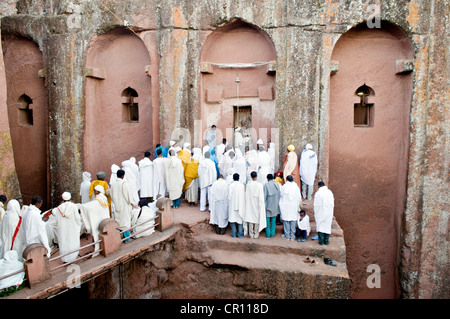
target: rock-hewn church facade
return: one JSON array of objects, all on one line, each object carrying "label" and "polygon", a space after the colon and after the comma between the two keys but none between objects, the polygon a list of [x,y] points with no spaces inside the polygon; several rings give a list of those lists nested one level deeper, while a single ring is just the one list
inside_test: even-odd
[{"label": "rock-hewn church facade", "polygon": [[[352,298],[449,298],[448,240],[449,94],[448,30],[449,2],[434,0],[371,1],[324,0],[210,1],[41,0],[37,1],[7,0],[0,4],[2,47],[0,63],[0,192],[11,198],[21,196],[27,201],[35,194],[43,197],[48,208],[56,204],[61,193],[68,190],[77,196],[83,171],[110,173],[110,167],[132,156],[138,158],[158,143],[168,144],[169,140],[188,141],[192,144],[205,145],[205,131],[214,123],[219,135],[233,141],[235,127],[241,127],[252,145],[261,137],[265,145],[276,143],[279,167],[289,144],[294,144],[299,155],[306,143],[311,143],[319,156],[318,180],[324,180],[335,194],[335,215],[345,234],[348,270],[352,281]],[[370,288],[367,282],[369,265],[378,265],[381,271],[381,287]]]}]

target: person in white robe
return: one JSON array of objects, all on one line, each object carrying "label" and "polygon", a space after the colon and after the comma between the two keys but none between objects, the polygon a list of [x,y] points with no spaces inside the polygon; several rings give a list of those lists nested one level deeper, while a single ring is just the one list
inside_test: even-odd
[{"label": "person in white robe", "polygon": [[259,165],[258,160],[258,155],[256,150],[253,149],[248,151],[248,154],[246,158],[247,160],[247,181],[249,181],[251,180],[251,176],[250,175],[252,171],[258,172]]},{"label": "person in white robe", "polygon": [[303,198],[310,200],[312,197],[314,182],[317,170],[318,162],[316,152],[312,150],[312,145],[308,143],[305,147],[301,154],[300,161],[299,170],[301,181],[301,189]]},{"label": "person in white robe", "polygon": [[91,200],[89,196],[89,191],[91,183],[91,173],[87,172],[83,172],[82,177],[82,182],[80,186],[80,192],[79,194],[81,198],[81,202],[82,204],[90,201]]},{"label": "person in white robe", "polygon": [[297,241],[301,241],[304,242],[307,240],[307,236],[309,235],[311,230],[310,223],[310,219],[305,210],[301,210],[298,215],[297,226],[297,231],[296,233]]},{"label": "person in white robe", "polygon": [[0,224],[0,239],[1,243],[0,258],[4,258],[3,257],[7,251],[12,250],[17,251],[18,255],[21,256],[25,247],[24,246],[24,229],[22,224],[21,209],[19,201],[13,199],[8,202],[6,211],[1,223]]},{"label": "person in white robe", "polygon": [[247,224],[249,236],[251,238],[258,238],[260,233],[266,226],[266,218],[265,209],[264,194],[263,185],[257,181],[257,172],[253,171],[250,175],[251,179],[246,185],[245,198],[245,204],[246,202],[244,220]]},{"label": "person in white robe", "polygon": [[172,140],[170,141],[169,142],[169,147],[168,152],[169,154],[170,150],[175,150],[175,146],[176,142]]},{"label": "person in white robe", "polygon": [[50,257],[51,251],[47,234],[45,222],[42,219],[40,207],[41,207],[43,202],[42,197],[36,196],[32,198],[31,203],[28,208],[23,215],[23,222],[25,242],[25,248],[29,245],[35,243],[40,244],[47,249],[47,257]]},{"label": "person in white robe", "polygon": [[122,231],[123,238],[128,238],[124,242],[130,241],[130,231],[128,230],[131,226],[131,213],[133,209],[137,207],[132,198],[132,193],[130,189],[129,184],[124,178],[126,177],[126,172],[123,170],[119,170],[117,173],[117,179],[115,183],[111,187],[111,198],[114,203],[115,207],[115,213],[114,218],[119,224],[118,229]]},{"label": "person in white robe", "polygon": [[293,177],[290,174],[286,179],[286,183],[281,187],[280,200],[279,206],[280,210],[280,216],[283,223],[283,228],[284,232],[282,236],[288,240],[295,240],[296,227],[298,216],[298,212],[300,209],[300,205],[302,201],[300,190],[298,186],[294,181]]},{"label": "person in white robe", "polygon": [[132,233],[133,238],[138,238],[148,236],[155,232],[155,228],[151,226],[155,225],[155,221],[156,213],[158,209],[156,206],[156,201],[150,204],[149,205],[147,199],[141,199],[139,203],[139,208],[134,208],[132,212],[132,219],[131,224],[133,228]]},{"label": "person in white robe", "polygon": [[224,180],[221,174],[218,179],[212,184],[209,194],[210,210],[210,219],[209,223],[214,225],[216,233],[220,235],[224,235],[228,224],[228,183]]},{"label": "person in white robe", "polygon": [[247,181],[247,165],[244,157],[241,150],[236,148],[235,153],[236,155],[234,163],[233,161],[233,166],[235,173],[239,174],[239,181],[243,184],[245,185]]},{"label": "person in white robe", "polygon": [[215,164],[210,158],[210,154],[207,150],[204,155],[199,164],[198,173],[199,177],[200,195],[200,211],[206,211],[206,204],[209,190],[212,185],[217,179],[217,174]]},{"label": "person in white robe", "polygon": [[57,239],[60,255],[63,262],[70,262],[76,259],[78,255],[78,250],[80,246],[81,217],[80,216],[77,205],[70,201],[72,195],[68,192],[64,192],[62,195],[63,202],[57,207],[52,210],[52,215],[55,216],[56,220],[55,236]]},{"label": "person in white robe", "polygon": [[129,189],[131,196],[131,201],[132,205],[137,206],[139,202],[139,197],[138,188],[139,190],[138,179],[139,177],[136,175],[132,166],[132,162],[129,160],[127,160],[122,162],[122,170],[126,173],[124,178],[128,185],[127,186]]},{"label": "person in white robe", "polygon": [[331,232],[331,227],[333,219],[334,211],[334,196],[331,190],[326,186],[324,182],[320,181],[318,184],[319,188],[315,194],[314,199],[314,216],[316,224],[316,230],[318,234],[318,240],[320,245],[328,245]]},{"label": "person in white robe", "polygon": [[216,147],[216,129],[216,125],[212,125],[210,129],[207,130],[205,140],[206,138],[206,142],[209,147],[214,148]]},{"label": "person in white robe", "polygon": [[283,164],[283,176],[286,183],[286,180],[287,176],[291,175],[294,179],[294,181],[300,189],[301,185],[299,170],[299,161],[297,153],[296,154],[294,145],[290,144],[287,149],[288,153],[285,154]]},{"label": "person in white robe", "polygon": [[263,145],[259,145],[259,150],[257,154],[258,158],[258,181],[264,185],[267,181],[267,175],[270,174],[271,168],[271,161],[269,153],[266,151],[264,146]]},{"label": "person in white robe", "polygon": [[218,166],[219,168],[219,173],[225,178],[223,179],[227,179],[228,175],[228,170],[233,167],[234,160],[235,158],[235,153],[231,150],[224,154],[219,162]]},{"label": "person in white robe", "polygon": [[0,291],[7,288],[11,287],[15,287],[17,288],[22,285],[25,277],[24,263],[24,259],[15,250],[11,250],[6,252],[2,259],[0,259],[0,278],[17,272],[19,273],[7,277],[0,280]]},{"label": "person in white robe", "polygon": [[[79,207],[82,224],[83,233],[85,232],[92,235],[94,243],[99,240],[99,224],[105,219],[110,218],[109,210],[108,206],[109,206],[107,197],[104,195],[105,193],[103,186],[97,184],[94,188],[94,198],[89,202],[84,204],[76,205]],[[97,251],[101,248],[98,242],[95,246],[95,251]],[[100,253],[97,252],[92,256],[96,256]]]},{"label": "person in white robe", "polygon": [[109,185],[111,185],[116,181],[117,177],[117,171],[121,168],[118,165],[114,164],[112,164],[111,169],[111,175]]},{"label": "person in white robe", "polygon": [[167,189],[166,186],[164,168],[164,164],[167,159],[168,158],[163,157],[161,149],[157,149],[157,156],[158,157],[153,160],[153,170],[154,168],[153,177],[153,200],[155,201],[160,197],[165,197]]},{"label": "person in white robe", "polygon": [[144,152],[144,158],[139,161],[139,167],[140,185],[141,189],[140,190],[140,199],[144,198],[148,200],[149,198],[153,196],[153,173],[154,169],[153,167],[153,163],[150,159],[151,152]]},{"label": "person in white robe", "polygon": [[244,138],[242,132],[242,128],[238,127],[236,127],[234,131],[234,149],[240,149],[242,153],[244,146],[244,142],[245,144]]},{"label": "person in white robe", "polygon": [[139,192],[141,187],[140,184],[140,173],[138,164],[136,163],[136,159],[135,157],[131,157],[129,160],[131,164],[131,168],[136,178],[136,187],[138,192]]},{"label": "person in white robe", "polygon": [[270,174],[275,175],[276,156],[276,154],[275,143],[271,142],[267,151],[269,154],[271,160],[270,169]]},{"label": "person in white robe", "polygon": [[244,222],[243,218],[245,215],[245,188],[244,184],[240,181],[240,177],[238,173],[234,173],[232,176],[234,181],[229,185],[228,190],[228,209],[229,220],[231,231],[231,236],[240,238],[245,237],[246,233],[244,229]]},{"label": "person in white robe", "polygon": [[184,176],[184,168],[182,162],[178,157],[173,149],[169,151],[169,156],[164,164],[164,171],[167,189],[169,193],[169,197],[172,201],[174,208],[179,208],[180,206],[182,192],[185,179]]},{"label": "person in white robe", "polygon": [[223,156],[227,145],[228,145],[227,142],[226,138],[223,138],[222,141],[222,143],[216,146],[216,157],[220,164],[220,162]]}]

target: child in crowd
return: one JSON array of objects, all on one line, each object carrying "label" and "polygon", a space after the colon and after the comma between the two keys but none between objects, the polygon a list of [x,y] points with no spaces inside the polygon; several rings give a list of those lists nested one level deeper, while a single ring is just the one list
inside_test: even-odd
[{"label": "child in crowd", "polygon": [[297,240],[298,242],[302,241],[302,242],[306,241],[308,234],[309,236],[310,230],[310,223],[309,216],[307,215],[305,210],[300,210],[299,215],[298,213],[297,227],[296,234]]}]

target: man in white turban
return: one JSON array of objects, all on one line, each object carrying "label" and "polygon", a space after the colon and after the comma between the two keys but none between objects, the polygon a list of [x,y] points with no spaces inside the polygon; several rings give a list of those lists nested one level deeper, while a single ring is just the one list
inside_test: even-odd
[{"label": "man in white turban", "polygon": [[301,186],[302,194],[303,198],[310,200],[312,197],[314,182],[317,169],[318,162],[316,152],[312,150],[312,145],[308,143],[305,147],[301,154],[300,163],[300,168],[299,166],[301,181]]},{"label": "man in white turban", "polygon": [[[68,192],[64,192],[62,195],[63,202],[56,208],[52,209],[52,214],[56,219],[55,236],[57,239],[60,255],[66,255],[60,259],[64,262],[70,262],[76,259],[78,255],[78,250],[80,246],[81,217],[80,216],[77,205],[70,201],[72,195]],[[65,254],[70,253],[69,255]]]}]

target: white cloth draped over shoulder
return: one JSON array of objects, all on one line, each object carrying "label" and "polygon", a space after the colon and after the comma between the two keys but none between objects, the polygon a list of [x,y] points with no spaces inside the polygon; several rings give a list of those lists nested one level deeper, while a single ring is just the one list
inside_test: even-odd
[{"label": "white cloth draped over shoulder", "polygon": [[[65,202],[52,210],[52,214],[56,217],[56,235],[60,252],[60,255],[64,255],[79,248],[80,248],[80,241],[81,219],[77,205],[71,202]],[[70,262],[76,259],[78,255],[78,251],[77,251],[61,258],[62,262]]]},{"label": "white cloth draped over shoulder", "polygon": [[317,170],[318,162],[316,153],[311,148],[313,147],[309,144],[307,144],[305,150],[302,151],[300,160],[299,171],[301,179],[305,184],[313,186]]},{"label": "white cloth draped over shoulder", "polygon": [[244,184],[246,184],[247,178],[247,166],[246,161],[243,155],[241,150],[237,148],[235,151],[236,153],[235,162],[234,160],[233,166],[235,173],[239,174],[239,181]]},{"label": "white cloth draped over shoulder", "polygon": [[321,233],[331,234],[331,226],[333,218],[334,204],[334,196],[331,190],[329,190],[327,186],[321,186],[315,194],[314,199],[314,216],[316,223],[316,228],[317,232],[323,232]]},{"label": "white cloth draped over shoulder", "polygon": [[216,169],[215,164],[211,159],[207,158],[202,158],[200,161],[198,170],[199,180],[199,184],[200,188],[204,188],[212,185],[217,179],[217,173]]},{"label": "white cloth draped over shoulder", "polygon": [[82,177],[83,180],[80,186],[80,189],[81,203],[85,203],[90,201],[91,200],[89,197],[89,190],[91,183],[91,174],[88,172],[83,172]]},{"label": "white cloth draped over shoulder", "polygon": [[[6,211],[1,223],[0,224],[0,237],[1,245],[0,258],[4,258],[3,257],[7,251],[12,250],[17,251],[18,255],[21,256],[25,247],[24,230],[21,219],[21,210],[20,205],[18,201],[13,199],[8,202]],[[14,239],[14,234],[16,235]]]},{"label": "white cloth draped over shoulder", "polygon": [[228,183],[224,179],[220,178],[213,183],[209,193],[210,213],[210,224],[217,225],[221,228],[225,228],[228,224]]},{"label": "white cloth draped over shoulder", "polygon": [[265,228],[267,224],[265,212],[265,207],[263,185],[256,181],[251,180],[247,183],[246,187],[245,196],[245,211],[244,222],[253,223],[258,224],[258,232]]},{"label": "white cloth draped over shoulder", "polygon": [[140,191],[141,186],[140,185],[140,174],[139,167],[136,162],[136,158],[135,157],[131,157],[129,160],[131,164],[131,168],[136,178],[136,187],[137,191]]},{"label": "white cloth draped over shoulder", "polygon": [[42,219],[41,214],[41,210],[35,206],[31,204],[25,212],[23,216],[23,223],[25,238],[25,247],[31,244],[36,243],[43,245],[47,250],[47,257],[50,257],[51,250],[49,246],[49,242],[47,234],[45,222]]},{"label": "white cloth draped over shoulder", "polygon": [[154,172],[153,163],[148,157],[144,157],[139,163],[140,189],[140,197],[143,198],[152,197],[153,195],[153,174]]},{"label": "white cloth draped over shoulder", "polygon": [[234,223],[243,224],[243,218],[245,215],[245,185],[238,181],[233,181],[229,186],[228,190],[229,212],[229,222]]},{"label": "white cloth draped over shoulder", "polygon": [[110,181],[109,185],[111,185],[116,181],[117,177],[117,171],[121,168],[118,165],[114,164],[112,164],[111,169],[111,174]]},{"label": "white cloth draped over shoulder", "polygon": [[121,178],[117,178],[117,179],[111,186],[110,195],[115,208],[115,212],[114,216],[115,220],[119,223],[119,229],[123,230],[131,227],[131,213],[134,204],[128,182]]},{"label": "white cloth draped over shoulder", "polygon": [[[24,269],[24,261],[22,257],[18,255],[17,251],[13,250],[9,250],[11,251],[7,251],[2,259],[0,259],[0,277],[3,277],[21,270]],[[23,271],[11,276],[9,276],[1,280],[0,281],[0,290],[13,286],[17,286],[21,285],[25,277],[25,271]]]},{"label": "white cloth draped over shoulder", "polygon": [[281,188],[280,201],[279,208],[280,206],[281,219],[284,221],[294,221],[298,219],[297,213],[300,209],[300,205],[302,200],[300,190],[296,183],[287,181]]},{"label": "white cloth draped over shoulder", "polygon": [[164,164],[164,171],[166,182],[166,186],[169,193],[169,197],[171,200],[175,200],[181,197],[183,187],[185,179],[184,178],[184,168],[181,160],[176,156],[169,156]]},{"label": "white cloth draped over shoulder", "polygon": [[164,164],[168,159],[164,157],[158,157],[154,159],[153,164],[153,181],[154,179],[153,188],[153,198],[155,201],[158,197],[158,195],[164,197],[167,189],[165,179]]},{"label": "white cloth draped over shoulder", "polygon": [[270,156],[268,152],[264,150],[258,152],[258,164],[259,166],[257,180],[264,185],[267,181],[267,175],[272,172],[271,171],[271,160]]},{"label": "white cloth draped over shoulder", "polygon": [[136,175],[134,170],[132,166],[132,162],[129,160],[127,160],[122,162],[122,168],[125,172],[124,180],[128,183],[128,187],[131,195],[131,201],[132,205],[138,205],[139,201],[139,197],[138,190],[139,190],[138,179],[139,177]]},{"label": "white cloth draped over shoulder", "polygon": [[[85,204],[77,205],[80,211],[83,225],[87,232],[93,236],[94,242],[99,240],[99,230],[98,228],[101,221],[105,219],[110,218],[108,205],[108,201],[105,195],[99,193],[93,200]],[[99,250],[100,247],[98,243],[95,246],[95,250]]]},{"label": "white cloth draped over shoulder", "polygon": [[155,224],[156,211],[159,209],[156,206],[156,200],[146,206],[141,206],[143,207],[133,209],[132,214],[132,219],[131,223],[133,228],[133,237],[136,238],[148,236],[154,233],[155,229],[154,227],[147,229]]}]

